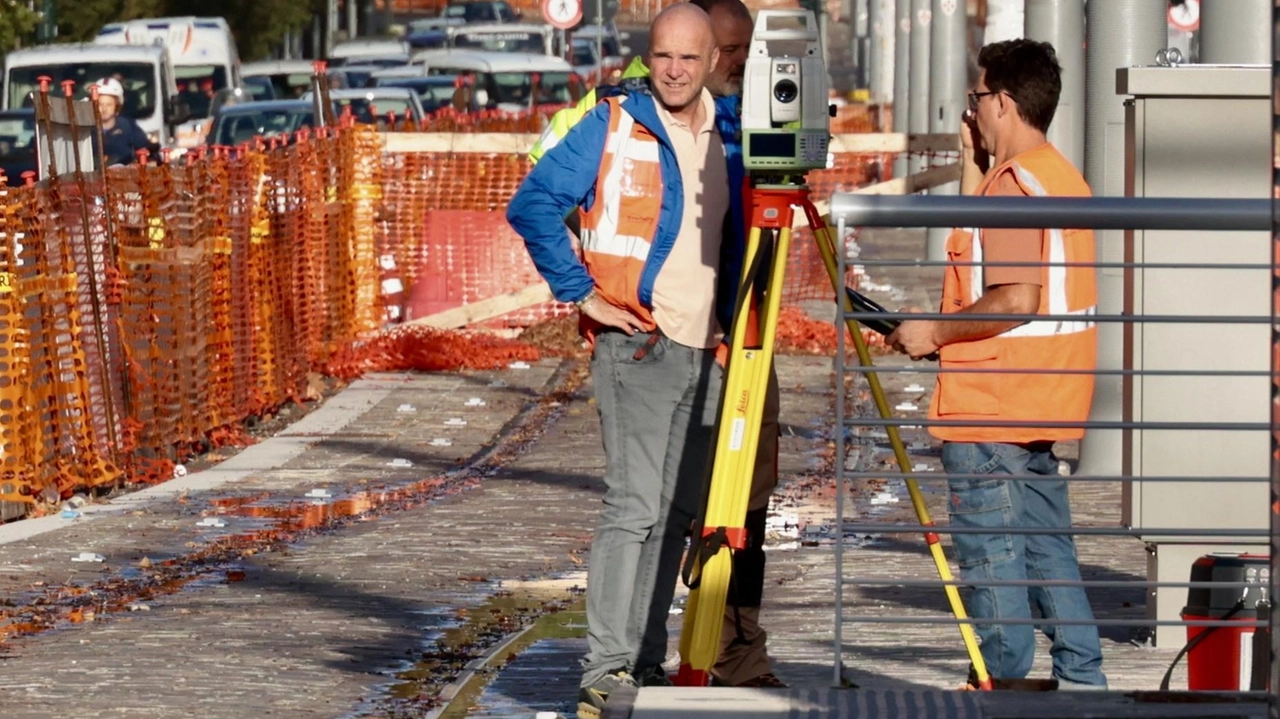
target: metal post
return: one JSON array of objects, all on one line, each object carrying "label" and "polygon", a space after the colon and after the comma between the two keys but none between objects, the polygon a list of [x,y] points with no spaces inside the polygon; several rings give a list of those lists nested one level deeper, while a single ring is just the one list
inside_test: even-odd
[{"label": "metal post", "polygon": [[598,31],[596,39],[596,68],[597,84],[603,79],[603,61],[604,13],[604,0],[596,0],[595,7],[595,23]]},{"label": "metal post", "polygon": [[314,14],[312,22],[312,32],[311,55],[314,59],[328,56],[322,40],[323,35],[322,28],[323,22],[320,14]]},{"label": "metal post", "polygon": [[[1116,94],[1116,72],[1117,68],[1154,64],[1156,53],[1167,45],[1167,0],[1109,0],[1087,3],[1086,106],[1085,176],[1095,196],[1120,196],[1125,194],[1125,119],[1124,98]],[[1081,445],[1078,475],[1118,475],[1122,473],[1122,433],[1114,430],[1089,430]],[[1096,379],[1091,421],[1116,421],[1123,416],[1123,389],[1120,375],[1107,375]],[[1098,369],[1117,370],[1124,366],[1124,329],[1117,323],[1107,323],[1099,328]],[[1120,314],[1124,303],[1124,273],[1118,268],[1103,268],[1098,271],[1099,314]],[[1124,233],[1120,231],[1096,232],[1097,258],[1102,263],[1124,262]]]},{"label": "metal post", "polygon": [[324,56],[327,58],[331,55],[335,42],[339,24],[339,15],[338,0],[328,0],[327,22],[325,32]]},{"label": "metal post", "polygon": [[[895,28],[896,42],[894,50],[893,101],[893,132],[898,133],[907,133],[909,128],[910,93],[910,56],[911,0],[895,0]],[[902,177],[908,174],[908,156],[905,152],[899,154],[894,164],[894,177]]]},{"label": "metal post", "polygon": [[1267,23],[1268,9],[1275,0],[1202,0],[1200,7],[1200,62],[1206,64],[1267,64],[1271,46],[1270,28]]},{"label": "metal post", "polygon": [[[966,17],[964,9],[956,0],[933,0],[932,7],[929,101],[929,131],[935,133],[950,133],[958,131],[964,109],[967,83],[967,66]],[[928,230],[926,244],[926,260],[944,260],[946,256],[946,241],[949,230],[942,228]],[[931,190],[932,195],[957,195],[961,186],[957,181]],[[954,158],[944,157],[934,164],[945,164],[953,162]]]},{"label": "metal post", "polygon": [[1062,68],[1062,88],[1057,110],[1048,132],[1048,140],[1079,169],[1084,167],[1085,126],[1084,117],[1084,0],[1026,0],[1025,13],[1025,36],[1030,39],[1047,42],[1053,45]]},{"label": "metal post", "polygon": [[[1271,460],[1270,527],[1270,554],[1269,595],[1274,606],[1280,594],[1280,512],[1274,511],[1280,504],[1280,267],[1276,267],[1272,275],[1273,298],[1271,305],[1272,349],[1272,404],[1270,442]],[[1277,611],[1270,611],[1271,663],[1269,673],[1270,717],[1280,716],[1280,627],[1277,621]],[[1275,257],[1280,257],[1280,216],[1273,211],[1273,252]],[[1280,42],[1276,42],[1270,53],[1274,59],[1273,74],[1280,68]],[[1273,9],[1271,27],[1280,32],[1280,2]],[[1280,144],[1272,132],[1272,158],[1280,149]],[[1280,109],[1273,106],[1276,116],[1280,119]],[[1280,176],[1273,175],[1273,182],[1280,182]]]},{"label": "metal post", "polygon": [[983,38],[983,45],[985,45],[1021,37],[1024,29],[1024,0],[987,0],[987,10],[986,23]]},{"label": "metal post", "polygon": [[868,85],[870,92],[870,101],[877,106],[882,106],[891,101],[893,84],[895,37],[893,18],[893,0],[871,0],[869,7],[869,22]]},{"label": "metal post", "polygon": [[[910,94],[908,124],[909,133],[924,134],[929,132],[930,38],[930,27],[932,23],[931,0],[911,0],[910,65],[908,90]],[[922,155],[911,159],[909,164],[912,172],[920,172],[928,168],[929,159]]]},{"label": "metal post", "polygon": [[872,0],[852,0],[852,16],[854,30],[852,44],[852,57],[854,65],[853,88],[861,90],[869,88],[869,5]]},{"label": "metal post", "polygon": [[346,23],[347,39],[352,40],[356,38],[358,34],[358,0],[345,0],[346,8]]}]

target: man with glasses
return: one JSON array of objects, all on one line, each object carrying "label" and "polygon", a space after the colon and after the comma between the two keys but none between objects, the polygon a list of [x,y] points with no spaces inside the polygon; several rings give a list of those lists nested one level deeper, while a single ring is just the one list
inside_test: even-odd
[{"label": "man with glasses", "polygon": [[[993,621],[976,627],[985,664],[995,678],[1024,678],[1032,668],[1035,644],[1032,603],[1047,620],[1042,629],[1051,641],[1052,673],[1061,688],[1106,688],[1099,635],[1081,579],[1073,537],[1062,530],[1071,526],[1067,485],[1052,449],[1055,441],[1080,439],[1089,414],[1096,357],[1094,241],[1092,231],[1053,229],[956,229],[948,239],[941,312],[952,315],[944,320],[905,320],[886,341],[917,360],[938,351],[941,365],[930,408],[931,434],[943,441],[942,460],[948,477],[951,526],[993,533],[955,533],[952,538],[963,579],[974,586],[970,609],[974,617]],[[988,45],[979,53],[980,76],[968,99],[969,111],[961,128],[963,151],[962,193],[984,196],[1087,196],[1092,193],[1078,170],[1045,138],[1061,90],[1060,67],[1050,44],[1021,39]],[[1017,535],[1005,529],[1044,531]],[[1028,581],[1055,583],[1027,586]]]}]

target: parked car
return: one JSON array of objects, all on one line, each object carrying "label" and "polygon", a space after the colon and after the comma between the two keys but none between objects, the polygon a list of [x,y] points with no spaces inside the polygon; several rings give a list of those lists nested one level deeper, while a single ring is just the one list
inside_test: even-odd
[{"label": "parked car", "polygon": [[463,2],[454,1],[449,3],[441,14],[442,19],[461,19],[466,23],[507,23],[516,22],[521,15],[505,0],[472,0]]},{"label": "parked car", "polygon": [[244,77],[241,84],[244,91],[248,93],[253,100],[260,101],[279,99],[273,86],[269,78],[262,76],[254,76],[252,77]]},{"label": "parked car", "polygon": [[622,64],[631,50],[623,44],[623,36],[612,23],[608,23],[603,26],[597,25],[585,25],[574,30],[572,35],[575,40],[587,40],[595,44],[598,38],[603,50],[603,56],[607,61],[611,58],[617,58],[618,64]]},{"label": "parked car", "polygon": [[415,76],[394,75],[374,77],[375,87],[397,87],[408,88],[416,93],[425,113],[433,113],[451,104],[457,88],[457,77],[452,75],[421,75]]},{"label": "parked car", "polygon": [[314,127],[314,106],[310,101],[298,100],[278,100],[262,102],[251,102],[223,105],[213,119],[213,127],[208,135],[207,144],[234,146],[261,137],[267,138],[294,132],[302,127]]},{"label": "parked car", "polygon": [[[335,115],[343,115],[347,107],[359,122],[374,124],[385,119],[389,113],[395,113],[397,119],[402,119],[407,111],[415,124],[423,119],[424,113],[416,92],[406,87],[369,87],[371,88],[330,90],[329,97],[334,106]],[[302,99],[308,101],[312,99],[311,93],[306,93]]]},{"label": "parked car", "polygon": [[550,109],[572,103],[577,99],[576,87],[581,87],[580,80],[566,60],[541,54],[467,51],[451,49],[421,52],[415,55],[414,63],[425,66],[428,75],[458,75],[470,78],[475,88],[472,102],[479,109],[498,109],[510,112],[519,112],[537,109]]},{"label": "parked car", "polygon": [[381,72],[407,66],[402,64],[390,67],[371,64],[352,64],[328,70],[327,74],[332,88],[341,88],[356,89],[370,86],[373,76]]},{"label": "parked car", "polygon": [[310,89],[313,72],[313,61],[300,59],[293,60],[277,60],[249,63],[244,65],[241,72],[247,85],[251,80],[255,84],[259,84],[265,79],[273,88],[273,98],[286,99],[293,99]]},{"label": "parked car", "polygon": [[34,109],[25,108],[0,111],[0,168],[5,174],[10,185],[22,184],[21,176],[24,172],[37,170],[36,131]]},{"label": "parked car", "polygon": [[[349,64],[403,64],[408,61],[408,55],[411,49],[405,41],[398,39],[363,38],[338,43],[329,53],[328,61],[330,66],[337,67]],[[397,61],[401,56],[405,59]]]},{"label": "parked car", "polygon": [[411,21],[408,27],[408,34],[431,31],[441,31],[445,30],[449,27],[466,24],[466,20],[460,16],[454,16],[450,17],[438,16],[439,17],[422,18]]},{"label": "parked car", "polygon": [[447,46],[448,34],[446,30],[442,28],[411,30],[405,35],[405,41],[409,44],[411,51],[443,48]]}]

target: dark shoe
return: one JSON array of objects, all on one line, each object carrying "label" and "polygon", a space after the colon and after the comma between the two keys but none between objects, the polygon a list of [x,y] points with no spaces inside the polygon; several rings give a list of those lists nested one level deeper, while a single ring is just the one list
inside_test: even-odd
[{"label": "dark shoe", "polygon": [[723,682],[713,676],[710,686],[719,687],[725,687],[730,686],[746,688],[784,689],[789,687],[772,672],[769,672],[743,682],[731,685]]},{"label": "dark shoe", "polygon": [[674,685],[661,666],[654,666],[649,668],[639,670],[634,674],[633,678],[637,686],[642,687],[669,687]]},{"label": "dark shoe", "polygon": [[589,686],[580,688],[577,715],[579,719],[599,719],[610,694],[620,687],[634,687],[638,685],[635,680],[626,670],[615,670]]}]

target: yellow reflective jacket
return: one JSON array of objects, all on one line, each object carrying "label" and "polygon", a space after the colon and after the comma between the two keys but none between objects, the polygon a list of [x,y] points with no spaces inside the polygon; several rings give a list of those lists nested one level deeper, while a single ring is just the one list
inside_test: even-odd
[{"label": "yellow reflective jacket", "polygon": [[[602,98],[625,91],[621,85],[593,88],[574,106],[560,110],[552,117],[547,127],[532,147],[528,156],[531,162],[536,163],[566,135]],[[645,78],[649,77],[649,70],[641,57],[635,57],[624,71],[622,76],[623,84],[630,79]]]}]

